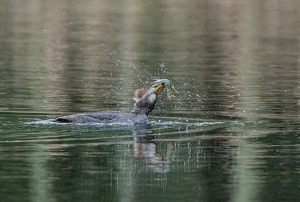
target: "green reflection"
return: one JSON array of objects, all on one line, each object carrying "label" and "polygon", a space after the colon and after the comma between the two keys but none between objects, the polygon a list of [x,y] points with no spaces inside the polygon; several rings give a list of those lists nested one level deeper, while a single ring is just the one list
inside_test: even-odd
[{"label": "green reflection", "polygon": [[31,179],[30,185],[31,193],[31,201],[56,201],[50,196],[52,196],[51,192],[52,188],[52,176],[51,176],[46,163],[48,158],[46,150],[40,147],[35,147],[34,152],[30,155],[29,159],[29,163],[32,167],[31,170],[32,172],[30,177]]},{"label": "green reflection", "polygon": [[242,137],[239,141],[239,146],[237,156],[237,161],[235,166],[234,187],[234,191],[232,197],[233,201],[258,201],[258,194],[260,191],[259,186],[258,188],[257,183],[260,180],[261,174],[257,168],[257,164],[264,165],[263,160],[256,159],[257,155],[256,152],[257,152],[254,148],[252,143],[247,139],[242,139]]}]

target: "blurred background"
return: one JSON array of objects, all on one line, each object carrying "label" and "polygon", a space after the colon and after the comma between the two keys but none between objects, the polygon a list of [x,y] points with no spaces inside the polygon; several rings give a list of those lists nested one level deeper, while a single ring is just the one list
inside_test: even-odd
[{"label": "blurred background", "polygon": [[[127,1],[56,1],[46,2],[33,0],[28,2],[6,1],[1,3],[1,88],[1,112],[14,111],[25,111],[51,113],[56,114],[66,112],[89,111],[105,108],[112,108],[126,111],[131,110],[133,102],[132,98],[134,90],[143,86],[154,78],[170,78],[180,91],[179,101],[174,103],[179,111],[192,107],[205,113],[209,110],[223,111],[233,116],[244,111],[263,110],[265,114],[271,112],[260,106],[267,102],[274,104],[279,101],[277,113],[294,113],[294,107],[298,108],[298,101],[293,99],[289,106],[279,106],[283,102],[299,95],[298,81],[299,49],[298,1],[287,1],[283,3],[272,1],[186,1],[160,1],[144,2],[131,0]],[[238,101],[245,103],[240,107]],[[202,103],[195,100],[201,99]]]},{"label": "blurred background", "polygon": [[[198,201],[296,201],[300,197],[298,191],[300,185],[299,166],[299,106],[300,91],[299,87],[300,51],[300,0],[279,1],[269,0],[262,1],[230,0],[158,0],[148,1],[130,0],[118,1],[90,0],[16,1],[12,0],[0,2],[0,125],[0,175],[1,187],[0,196],[7,201],[142,201],[172,201],[177,200]],[[135,89],[147,86],[156,78],[170,79],[180,94],[168,101],[165,94],[160,95],[156,107],[149,117],[148,126],[123,128],[45,124],[31,124],[34,122],[79,112],[90,112],[109,109],[130,112],[133,107],[133,93]]]}]

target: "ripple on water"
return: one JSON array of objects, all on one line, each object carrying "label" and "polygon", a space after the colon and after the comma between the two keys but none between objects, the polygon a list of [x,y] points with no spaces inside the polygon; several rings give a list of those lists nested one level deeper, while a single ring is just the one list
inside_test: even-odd
[{"label": "ripple on water", "polygon": [[[188,122],[174,121],[167,121],[155,120],[151,120],[153,121],[148,121],[147,124],[155,125],[159,126],[159,125],[163,126],[170,125],[176,125],[195,126],[199,126],[216,125],[220,125],[226,123],[224,122],[197,122],[191,123],[187,121]],[[81,126],[79,125],[86,126],[97,126],[101,127],[106,126],[126,126],[139,125],[132,122],[126,122],[106,123],[96,123],[90,122],[88,123],[76,123],[76,125]],[[73,125],[73,123],[64,123],[56,122],[55,119],[51,119],[47,120],[40,120],[29,122],[25,122],[25,124],[34,124],[53,125]],[[239,123],[236,121],[235,121],[231,123],[237,124],[244,125],[243,123]]]}]

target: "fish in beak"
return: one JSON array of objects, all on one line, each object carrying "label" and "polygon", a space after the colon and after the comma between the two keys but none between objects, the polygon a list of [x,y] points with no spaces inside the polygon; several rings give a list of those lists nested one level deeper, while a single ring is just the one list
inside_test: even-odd
[{"label": "fish in beak", "polygon": [[160,80],[155,80],[152,84],[151,88],[155,89],[154,90],[154,92],[160,93],[162,89],[163,90],[165,88],[167,92],[167,96],[168,98],[175,97],[175,94],[178,93],[170,81],[171,80],[165,79],[158,79]]}]

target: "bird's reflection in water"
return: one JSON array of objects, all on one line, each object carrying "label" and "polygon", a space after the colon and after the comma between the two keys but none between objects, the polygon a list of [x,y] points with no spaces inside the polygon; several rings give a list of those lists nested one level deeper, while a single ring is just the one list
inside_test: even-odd
[{"label": "bird's reflection in water", "polygon": [[169,168],[170,166],[168,161],[164,158],[163,159],[163,154],[158,153],[157,145],[156,145],[155,141],[151,141],[155,139],[155,136],[153,135],[154,131],[152,130],[150,125],[146,124],[141,124],[134,127],[133,126],[134,146],[134,152],[135,156],[142,158],[145,158],[146,168],[148,170],[154,172],[161,173],[165,173],[169,172]]}]

